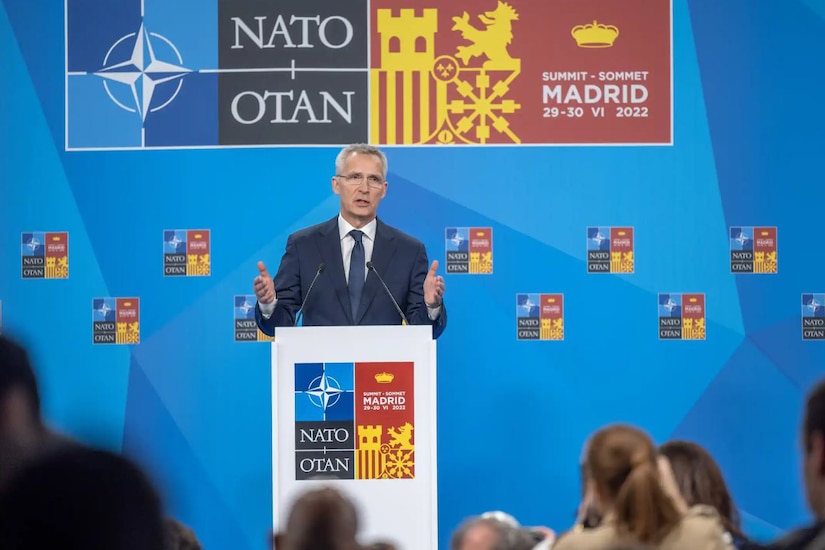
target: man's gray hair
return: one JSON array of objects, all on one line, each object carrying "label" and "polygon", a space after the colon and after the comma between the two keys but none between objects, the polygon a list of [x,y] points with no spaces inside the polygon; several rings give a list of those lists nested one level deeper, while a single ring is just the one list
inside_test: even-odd
[{"label": "man's gray hair", "polygon": [[378,158],[380,162],[382,170],[382,179],[386,181],[388,166],[387,158],[384,153],[377,147],[367,144],[360,143],[350,145],[341,150],[336,159],[335,163],[336,175],[343,175],[344,166],[348,158],[354,154],[361,154],[372,155]]},{"label": "man's gray hair", "polygon": [[493,517],[483,517],[472,517],[464,521],[454,533],[450,542],[449,550],[462,550],[466,536],[471,529],[480,526],[485,526],[494,533],[494,540],[491,550],[531,550],[536,544],[525,530],[519,528],[509,523]]}]

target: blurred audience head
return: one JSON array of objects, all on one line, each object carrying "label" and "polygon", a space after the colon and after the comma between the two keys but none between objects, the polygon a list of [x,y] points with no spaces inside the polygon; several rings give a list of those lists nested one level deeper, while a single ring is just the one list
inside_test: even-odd
[{"label": "blurred audience head", "polygon": [[14,469],[30,456],[40,443],[45,431],[41,420],[39,391],[35,375],[27,352],[21,345],[4,335],[0,335],[0,485],[8,478]]},{"label": "blurred audience head", "polygon": [[535,547],[538,542],[527,530],[520,528],[512,517],[502,513],[489,513],[482,516],[470,518],[460,525],[453,535],[450,544],[450,550],[530,550]]},{"label": "blurred audience head", "polygon": [[357,535],[359,524],[357,510],[353,504],[345,495],[333,488],[325,487],[304,492],[293,504],[288,517],[285,530],[275,534],[274,545],[275,550],[358,550]]},{"label": "blurred audience head", "polygon": [[166,546],[164,546],[164,550],[202,550],[202,547],[194,532],[174,518],[167,517],[164,521]]},{"label": "blurred audience head", "polygon": [[497,520],[514,528],[519,528],[520,525],[517,519],[513,516],[503,511],[497,510],[484,512],[480,517],[483,519],[490,519]]},{"label": "blurred audience head", "polygon": [[810,509],[818,519],[825,519],[825,381],[822,381],[811,390],[807,398],[802,432],[803,454],[803,474],[807,498]]},{"label": "blurred audience head", "polygon": [[593,528],[599,525],[602,519],[602,515],[595,501],[594,494],[595,492],[594,483],[587,464],[587,447],[585,446],[580,465],[581,499],[576,515],[576,523],[585,528]]},{"label": "blurred audience head", "polygon": [[82,548],[86,550],[150,550],[164,548],[164,531],[161,503],[158,495],[143,473],[129,461],[114,454],[77,446],[56,451],[31,460],[10,479],[0,499],[0,548],[7,550],[23,550],[57,548]]},{"label": "blurred audience head", "polygon": [[613,513],[619,533],[645,544],[655,543],[667,534],[681,519],[681,514],[660,482],[656,450],[650,438],[642,431],[634,427],[625,425],[611,425],[596,432],[588,443],[585,465],[593,485],[598,507],[603,514]]},{"label": "blurred audience head", "polygon": [[703,504],[715,508],[720,515],[724,526],[728,532],[735,537],[742,537],[739,515],[728,489],[720,468],[711,455],[700,445],[687,441],[675,440],[666,443],[660,447],[659,452],[669,460],[680,492],[688,506]]}]

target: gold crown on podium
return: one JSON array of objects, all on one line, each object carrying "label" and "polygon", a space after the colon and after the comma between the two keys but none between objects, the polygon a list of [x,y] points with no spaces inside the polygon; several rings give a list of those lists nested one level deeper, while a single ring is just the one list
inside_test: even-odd
[{"label": "gold crown on podium", "polygon": [[381,384],[387,384],[391,383],[394,379],[394,375],[386,372],[382,372],[375,375],[374,377],[376,381]]},{"label": "gold crown on podium", "polygon": [[595,19],[592,24],[582,25],[577,25],[571,30],[571,34],[576,41],[578,46],[584,48],[603,48],[612,47],[613,43],[619,34],[619,29],[612,25],[599,24]]}]

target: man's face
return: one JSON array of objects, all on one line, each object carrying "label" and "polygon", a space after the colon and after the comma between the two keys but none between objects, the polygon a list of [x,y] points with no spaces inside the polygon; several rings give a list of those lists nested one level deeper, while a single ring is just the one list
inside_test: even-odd
[{"label": "man's face", "polygon": [[341,212],[344,218],[355,227],[361,227],[376,217],[378,205],[386,194],[387,184],[384,180],[382,168],[379,158],[373,155],[365,154],[352,154],[346,161],[340,174],[332,179],[333,191],[340,196],[340,202]]}]

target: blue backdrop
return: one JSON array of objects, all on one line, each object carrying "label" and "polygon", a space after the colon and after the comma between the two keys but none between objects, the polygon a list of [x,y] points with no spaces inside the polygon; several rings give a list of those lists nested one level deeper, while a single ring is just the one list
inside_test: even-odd
[{"label": "blue backdrop", "polygon": [[[463,516],[491,509],[506,509],[527,524],[570,525],[578,500],[578,457],[586,436],[604,423],[623,420],[644,426],[659,443],[673,437],[694,439],[707,447],[721,463],[750,534],[769,538],[808,519],[799,477],[798,425],[805,392],[823,371],[824,344],[801,339],[800,296],[825,291],[816,237],[824,202],[825,106],[822,96],[825,49],[825,1],[674,0],[674,146],[661,147],[514,147],[390,148],[388,196],[381,206],[382,219],[424,240],[431,258],[444,262],[446,227],[493,227],[493,275],[446,275],[450,325],[438,344],[439,518],[442,546]],[[23,336],[34,349],[48,421],[83,440],[135,457],[162,487],[170,512],[195,529],[207,548],[264,549],[272,512],[269,344],[234,342],[233,296],[250,293],[258,259],[275,269],[289,232],[335,215],[338,205],[329,183],[337,147],[99,152],[65,152],[64,12],[62,2],[0,1],[0,289],[4,329]],[[635,231],[635,274],[587,275],[585,233],[587,226],[632,226]],[[703,341],[666,341],[657,336],[657,295],[664,292],[705,293],[708,337]],[[729,228],[738,225],[778,227],[779,272],[771,275],[731,275]],[[516,293],[564,293],[565,341],[516,341]],[[23,279],[20,273],[21,234],[30,231],[69,231],[69,279]],[[140,298],[140,344],[107,346],[91,344],[93,297]],[[210,229],[211,276],[163,277],[162,234],[167,229]]]}]

